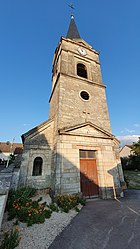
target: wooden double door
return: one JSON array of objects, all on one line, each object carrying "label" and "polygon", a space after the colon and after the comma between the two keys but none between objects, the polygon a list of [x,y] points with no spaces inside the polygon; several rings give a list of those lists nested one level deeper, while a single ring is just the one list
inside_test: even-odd
[{"label": "wooden double door", "polygon": [[80,179],[81,191],[85,197],[86,196],[88,197],[94,196],[98,196],[98,181],[97,168],[96,164],[95,151],[90,151],[80,150]]}]

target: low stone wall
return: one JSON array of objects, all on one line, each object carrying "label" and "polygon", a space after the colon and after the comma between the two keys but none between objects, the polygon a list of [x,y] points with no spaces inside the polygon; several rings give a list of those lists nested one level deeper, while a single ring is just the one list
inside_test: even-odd
[{"label": "low stone wall", "polygon": [[0,172],[0,228],[1,230],[1,226],[5,209],[6,203],[7,202],[8,194],[10,189],[17,189],[19,179],[19,175],[20,169],[18,168],[14,168],[14,165],[11,165],[11,166],[7,168],[3,168]]},{"label": "low stone wall", "polygon": [[0,195],[0,230],[1,228],[2,222],[4,213],[7,200],[8,194],[4,195]]},{"label": "low stone wall", "polygon": [[18,186],[19,182],[20,169],[18,168],[14,168],[12,175],[12,176],[11,182],[10,189],[12,189],[16,190]]},{"label": "low stone wall", "polygon": [[10,187],[12,179],[13,169],[13,167],[9,167],[7,168],[3,168],[5,169],[1,170],[0,175],[0,195],[3,195],[8,194]]}]

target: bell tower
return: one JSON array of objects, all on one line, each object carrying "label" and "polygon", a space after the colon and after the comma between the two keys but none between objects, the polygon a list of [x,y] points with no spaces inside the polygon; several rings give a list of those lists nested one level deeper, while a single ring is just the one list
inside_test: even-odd
[{"label": "bell tower", "polygon": [[109,132],[111,132],[111,130],[105,91],[106,86],[102,82],[102,77],[100,67],[99,57],[99,53],[80,37],[77,27],[75,23],[73,15],[72,14],[68,32],[66,38],[62,37],[56,49],[53,61],[52,80],[52,91],[50,99],[50,118],[55,118],[57,123],[57,128],[61,130],[61,128],[80,124],[89,121]]},{"label": "bell tower", "polygon": [[120,162],[118,147],[119,141],[112,135],[106,99],[105,86],[102,81],[99,58],[99,54],[94,48],[81,38],[72,15],[67,35],[66,37],[61,37],[60,41],[55,51],[53,62],[52,75],[52,87],[50,99],[50,110],[49,119],[21,136],[24,144],[24,148],[23,157],[20,174],[20,184],[29,185],[38,189],[51,188],[56,193],[77,193],[82,192],[86,197],[99,196],[102,198],[112,198],[122,195],[122,184],[124,181],[122,169]]}]

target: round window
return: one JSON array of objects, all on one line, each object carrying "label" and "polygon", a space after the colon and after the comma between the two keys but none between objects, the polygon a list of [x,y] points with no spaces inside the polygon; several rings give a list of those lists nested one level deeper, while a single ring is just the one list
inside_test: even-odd
[{"label": "round window", "polygon": [[89,96],[90,97],[88,92],[84,91],[81,91],[80,94],[81,98],[85,100],[89,100]]}]

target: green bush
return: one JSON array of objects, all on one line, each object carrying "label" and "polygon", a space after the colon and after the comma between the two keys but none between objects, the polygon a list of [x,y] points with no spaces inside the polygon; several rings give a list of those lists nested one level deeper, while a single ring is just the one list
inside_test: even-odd
[{"label": "green bush", "polygon": [[4,235],[4,238],[1,244],[0,249],[13,249],[19,245],[20,237],[19,238],[19,233],[18,229],[14,229],[16,230],[12,230],[9,234],[7,231]]},{"label": "green bush", "polygon": [[43,223],[45,220],[45,218],[49,218],[51,215],[52,211],[47,207],[46,206],[46,202],[39,204],[39,202],[43,199],[41,198],[40,198],[36,201],[32,201],[32,199],[30,197],[34,194],[34,190],[29,188],[25,188],[23,189],[18,189],[18,190],[11,193],[10,194],[8,204],[8,219],[10,220],[14,218],[17,218],[19,221],[27,223],[28,226],[31,226],[32,224],[39,223]]},{"label": "green bush", "polygon": [[59,211],[58,207],[56,203],[50,203],[48,206],[49,209],[55,212],[58,212]]},{"label": "green bush", "polygon": [[140,156],[133,155],[129,155],[131,156],[121,158],[121,162],[123,170],[140,170]]},{"label": "green bush", "polygon": [[75,194],[67,195],[69,194],[60,195],[56,195],[54,199],[54,203],[52,203],[47,206],[46,207],[46,202],[45,202],[41,204],[39,202],[43,199],[41,198],[40,198],[36,201],[32,201],[31,196],[33,196],[35,192],[35,190],[31,188],[22,188],[15,191],[10,192],[8,200],[8,220],[10,220],[14,218],[16,218],[16,224],[19,221],[27,223],[27,226],[32,226],[30,225],[38,223],[42,223],[44,222],[46,218],[50,218],[52,211],[57,211],[60,209],[65,212],[68,213],[70,209],[76,208],[75,209],[78,213],[79,211],[78,204],[85,205],[85,199],[79,194]]},{"label": "green bush", "polygon": [[26,199],[30,200],[30,197],[34,196],[34,195],[36,191],[34,188],[26,187],[22,188],[20,188],[16,190],[10,190],[9,192],[7,206],[8,211],[12,206],[13,202],[21,198],[25,202],[28,200]]},{"label": "green bush", "polygon": [[69,212],[69,210],[74,208],[76,208],[76,210],[78,211],[78,207],[77,209],[76,206],[77,208],[78,204],[85,205],[86,200],[84,199],[82,195],[78,194],[65,194],[61,195],[56,195],[54,200],[58,206],[60,209],[61,207],[61,210],[67,213]]}]

